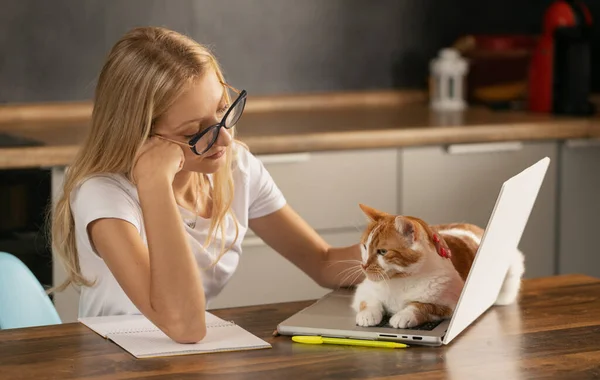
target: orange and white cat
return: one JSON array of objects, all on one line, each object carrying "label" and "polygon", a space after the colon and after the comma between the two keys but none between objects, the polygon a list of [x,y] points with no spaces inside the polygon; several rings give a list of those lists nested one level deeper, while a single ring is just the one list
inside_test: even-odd
[{"label": "orange and white cat", "polygon": [[[450,317],[453,313],[484,232],[481,228],[470,224],[429,225],[422,220],[414,217],[392,215],[361,204],[360,207],[370,220],[361,240],[362,262],[361,268],[366,277],[356,288],[352,306],[356,312],[356,324],[363,327],[379,325],[385,314],[390,315],[389,324],[395,328],[411,328],[425,323]],[[511,263],[503,285],[495,304],[502,305],[513,303],[517,299],[524,270],[524,258],[520,251],[505,253],[511,256]]]}]

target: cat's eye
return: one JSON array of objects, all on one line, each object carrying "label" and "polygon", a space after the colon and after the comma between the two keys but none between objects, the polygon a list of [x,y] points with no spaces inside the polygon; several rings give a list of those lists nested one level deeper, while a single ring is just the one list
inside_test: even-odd
[{"label": "cat's eye", "polygon": [[388,252],[387,251],[386,249],[378,249],[377,252],[377,254],[384,255]]}]

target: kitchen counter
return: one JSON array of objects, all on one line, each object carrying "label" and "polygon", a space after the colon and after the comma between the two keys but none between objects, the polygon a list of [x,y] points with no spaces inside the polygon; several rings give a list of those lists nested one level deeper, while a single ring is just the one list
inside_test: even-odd
[{"label": "kitchen counter", "polygon": [[[238,137],[247,144],[254,154],[279,154],[284,153],[452,144],[486,142],[573,139],[600,137],[600,127],[594,118],[577,118],[509,111],[494,111],[481,107],[472,107],[463,112],[444,114],[433,112],[428,108],[424,94],[417,92],[382,91],[333,94],[266,96],[249,98],[246,112],[238,124]],[[91,109],[91,103],[80,102],[71,104],[13,105],[0,106],[0,133],[36,140],[43,145],[20,147],[0,147],[0,169],[38,167],[66,166],[71,162],[88,132]]]}]

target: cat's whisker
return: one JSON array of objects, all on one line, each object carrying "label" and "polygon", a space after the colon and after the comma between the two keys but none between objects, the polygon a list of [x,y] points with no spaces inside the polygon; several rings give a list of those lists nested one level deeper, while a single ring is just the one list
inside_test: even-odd
[{"label": "cat's whisker", "polygon": [[336,264],[354,264],[358,265],[362,264],[362,261],[360,260],[336,260],[338,261],[333,261],[328,264],[327,267],[328,269]]},{"label": "cat's whisker", "polygon": [[390,284],[389,284],[388,280],[390,280],[390,278],[387,274],[387,272],[383,272],[383,279],[386,284],[387,287],[390,288]]},{"label": "cat's whisker", "polygon": [[356,276],[356,274],[360,272],[356,271],[353,271],[355,272],[350,272],[345,275],[340,281],[341,285],[342,284],[346,283],[349,279],[355,276]]},{"label": "cat's whisker", "polygon": [[349,260],[339,260],[333,261],[329,263],[329,266],[336,264],[351,263],[360,264],[363,262],[360,260],[353,259]]},{"label": "cat's whisker", "polygon": [[355,272],[353,279],[352,278],[351,283],[355,284],[353,283],[358,280],[361,276],[364,276],[364,274],[362,270],[360,271]]},{"label": "cat's whisker", "polygon": [[356,275],[361,273],[362,271],[359,269],[361,268],[351,268],[349,269],[354,269],[354,271],[351,271],[346,274],[340,282],[340,283],[344,283],[344,282],[352,277],[356,277]]},{"label": "cat's whisker", "polygon": [[[364,271],[360,268],[358,270],[352,273],[352,277],[353,276],[357,279],[362,275],[364,275]],[[353,281],[355,281],[354,279]]]},{"label": "cat's whisker", "polygon": [[355,227],[357,231],[362,233],[364,229],[364,227],[360,228],[362,227],[356,222],[353,222],[354,229]]},{"label": "cat's whisker", "polygon": [[346,276],[340,282],[340,286],[339,284],[338,289],[344,287],[346,287],[353,284],[353,281],[350,281],[350,278],[355,278],[356,276],[356,272],[352,272]]},{"label": "cat's whisker", "polygon": [[336,275],[339,276],[347,272],[354,270],[360,270],[360,266],[356,265],[358,266],[352,266],[345,269],[341,271]]},{"label": "cat's whisker", "polygon": [[359,272],[358,272],[354,278],[350,282],[351,285],[354,285],[355,281],[357,281],[360,277],[362,273],[362,271],[361,271]]},{"label": "cat's whisker", "polygon": [[383,273],[385,277],[389,280],[391,279],[388,274],[388,273],[384,271]]},{"label": "cat's whisker", "polygon": [[357,274],[352,274],[347,277],[349,279],[347,280],[342,281],[338,287],[338,289],[343,288],[350,286],[353,286],[355,281],[360,275],[359,273]]}]

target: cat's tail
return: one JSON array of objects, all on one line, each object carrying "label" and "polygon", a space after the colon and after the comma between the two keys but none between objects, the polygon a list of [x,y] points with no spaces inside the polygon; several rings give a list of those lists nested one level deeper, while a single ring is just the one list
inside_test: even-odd
[{"label": "cat's tail", "polygon": [[523,274],[525,270],[524,263],[524,255],[520,250],[516,250],[511,258],[511,262],[504,280],[502,287],[496,300],[494,305],[507,305],[515,302],[519,294]]}]

